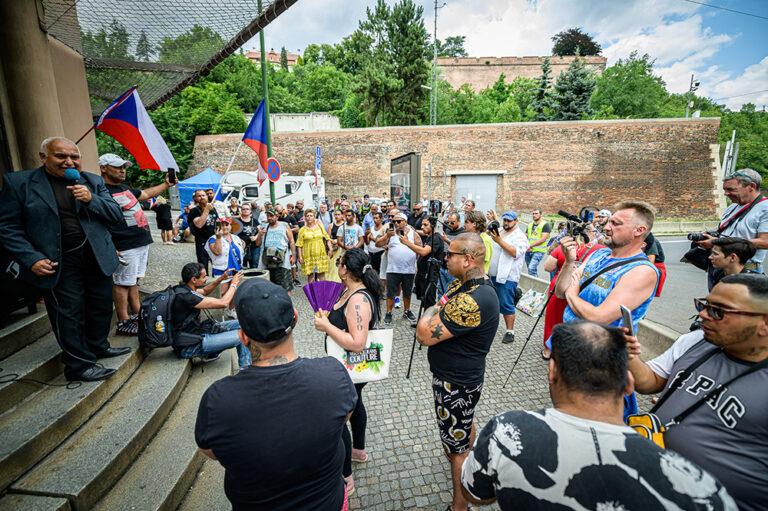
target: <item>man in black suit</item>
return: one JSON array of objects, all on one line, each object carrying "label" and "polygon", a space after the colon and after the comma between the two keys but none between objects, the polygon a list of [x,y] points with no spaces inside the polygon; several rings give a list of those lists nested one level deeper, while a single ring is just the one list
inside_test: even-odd
[{"label": "man in black suit", "polygon": [[129,352],[130,348],[111,348],[107,340],[112,314],[111,277],[119,263],[108,227],[123,224],[122,211],[106,188],[103,179],[95,174],[81,172],[76,180],[65,178],[65,169],[80,169],[80,154],[76,145],[68,139],[54,136],[43,141],[40,152],[42,166],[36,169],[5,174],[0,201],[0,243],[21,264],[20,278],[42,290],[53,331],[61,347],[66,379],[70,381],[93,381],[106,379],[116,371],[97,365],[97,359],[118,356]]}]

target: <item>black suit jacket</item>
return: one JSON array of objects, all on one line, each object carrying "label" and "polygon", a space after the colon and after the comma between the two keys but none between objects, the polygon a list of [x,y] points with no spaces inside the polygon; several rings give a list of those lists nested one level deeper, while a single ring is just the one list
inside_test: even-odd
[{"label": "black suit jacket", "polygon": [[[61,228],[56,200],[43,166],[36,169],[9,173],[5,175],[0,201],[0,242],[11,256],[21,265],[20,277],[39,288],[49,289],[55,286],[60,272],[48,277],[39,277],[29,270],[36,261],[46,258],[61,263],[62,257]],[[80,184],[87,186],[92,194],[92,200],[87,203],[76,201],[80,223],[100,267],[93,269],[107,275],[113,274],[118,264],[117,254],[108,228],[124,223],[121,210],[107,189],[101,177],[87,172],[81,172]]]}]

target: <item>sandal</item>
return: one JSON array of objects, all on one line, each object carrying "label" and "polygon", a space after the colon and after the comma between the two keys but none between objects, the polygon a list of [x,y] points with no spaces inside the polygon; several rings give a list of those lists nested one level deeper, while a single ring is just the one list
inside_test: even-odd
[{"label": "sandal", "polygon": [[[351,460],[358,463],[365,463],[369,461],[369,454],[365,450],[361,449],[352,449]],[[363,453],[361,455],[356,453]]]},{"label": "sandal", "polygon": [[122,321],[118,322],[116,327],[115,334],[123,336],[138,336],[138,323],[129,319]]},{"label": "sandal", "polygon": [[347,494],[348,497],[354,494],[355,490],[355,484],[354,479],[352,475],[349,476],[344,478],[345,479],[345,483]]},{"label": "sandal", "polygon": [[541,358],[545,361],[549,361],[551,358],[551,353],[550,351],[550,355],[545,355],[545,349],[542,349],[541,354]]}]

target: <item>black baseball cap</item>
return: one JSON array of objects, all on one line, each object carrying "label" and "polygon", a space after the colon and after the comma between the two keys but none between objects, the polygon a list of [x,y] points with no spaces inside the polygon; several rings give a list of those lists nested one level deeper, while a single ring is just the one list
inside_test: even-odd
[{"label": "black baseball cap", "polygon": [[284,338],[291,332],[296,323],[295,311],[291,300],[286,291],[281,287],[261,278],[253,278],[242,283],[237,290],[234,300],[240,327],[249,338],[257,342],[273,342]]}]

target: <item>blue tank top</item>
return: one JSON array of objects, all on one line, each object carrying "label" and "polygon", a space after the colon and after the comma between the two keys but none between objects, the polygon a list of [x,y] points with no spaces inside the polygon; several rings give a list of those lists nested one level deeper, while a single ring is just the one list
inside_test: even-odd
[{"label": "blue tank top", "polygon": [[[657,282],[647,299],[632,311],[633,329],[637,331],[638,323],[646,314],[654,296],[658,282],[659,272],[645,256],[642,260],[634,261],[606,272],[599,276],[579,294],[580,298],[595,306],[601,304],[608,296],[622,276],[634,268],[643,265],[653,268],[657,275]],[[624,260],[637,258],[638,254],[628,258],[612,258],[610,248],[604,248],[594,252],[587,262],[580,283],[585,281],[605,267]],[[563,322],[571,322],[579,319],[568,305],[563,315]],[[621,326],[621,316],[609,325],[612,326]]]}]

